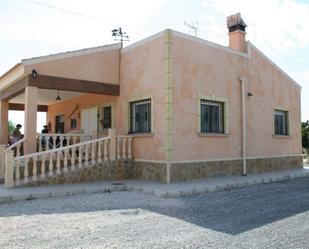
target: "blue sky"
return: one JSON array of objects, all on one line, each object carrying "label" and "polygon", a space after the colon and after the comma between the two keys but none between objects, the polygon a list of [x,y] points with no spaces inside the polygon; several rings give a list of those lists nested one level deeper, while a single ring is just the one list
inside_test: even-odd
[{"label": "blue sky", "polygon": [[[111,36],[111,30],[120,26],[129,33],[130,39],[125,45],[132,43],[162,30],[170,28],[187,33],[189,29],[184,25],[184,21],[198,22],[198,37],[224,45],[228,45],[228,40],[226,24],[226,16],[240,11],[248,26],[247,31],[247,38],[260,49],[280,67],[302,86],[302,120],[309,120],[309,0],[261,0],[257,1],[239,0],[159,0],[152,1],[138,0],[125,1],[121,0],[89,0],[85,1],[73,0],[0,0],[0,75],[24,58],[31,57],[106,44],[114,42]],[[39,3],[46,4],[97,18],[89,18],[51,8]],[[23,117],[15,113],[10,115],[11,119],[22,122]],[[40,118],[40,126],[44,121]]]}]

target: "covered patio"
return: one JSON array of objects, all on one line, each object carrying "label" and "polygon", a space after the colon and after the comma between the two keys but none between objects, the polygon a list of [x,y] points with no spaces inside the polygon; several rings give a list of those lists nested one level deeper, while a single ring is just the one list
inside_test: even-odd
[{"label": "covered patio", "polygon": [[29,74],[16,82],[11,86],[5,89],[0,92],[1,106],[1,131],[0,138],[1,144],[8,144],[8,110],[24,110],[25,118],[25,122],[24,135],[25,139],[24,144],[24,154],[29,154],[37,151],[37,126],[37,111],[48,111],[48,105],[54,101],[58,91],[61,91],[62,95],[61,99],[64,100],[71,98],[77,97],[83,94],[91,93],[115,96],[119,96],[119,85],[115,84],[108,84],[100,82],[88,81],[84,80],[51,76],[35,74]]},{"label": "covered patio", "polygon": [[[1,120],[0,135],[0,144],[4,145],[8,145],[8,110],[20,110],[24,111],[24,154],[29,154],[37,151],[36,137],[37,135],[37,111],[48,112],[48,107],[58,101],[59,102],[78,97],[87,94],[93,94],[109,96],[119,96],[120,92],[119,82],[120,68],[120,44],[113,44],[104,46],[86,49],[27,59],[23,60],[0,77],[0,116]],[[61,92],[61,99],[55,99]]]},{"label": "covered patio", "polygon": [[[0,77],[0,178],[5,178],[5,187],[10,188],[22,184],[51,179],[63,174],[67,176],[77,174],[81,180],[83,177],[80,172],[91,169],[94,178],[101,177],[92,166],[105,164],[112,169],[116,167],[124,168],[115,160],[132,159],[131,148],[133,136],[123,135],[117,135],[113,125],[104,138],[90,135],[89,139],[82,139],[90,134],[67,134],[63,128],[63,133],[58,132],[38,135],[37,130],[37,111],[46,112],[54,118],[55,114],[52,109],[56,106],[61,113],[69,101],[79,101],[78,103],[86,102],[91,105],[92,98],[98,97],[95,101],[100,102],[106,98],[115,101],[115,97],[120,96],[120,44],[109,45],[23,60],[6,73]],[[9,110],[15,110],[24,111],[24,137],[8,147],[8,116]],[[43,142],[52,140],[52,146],[42,147]],[[97,133],[97,127],[91,128]],[[55,146],[57,141],[60,146]]]}]

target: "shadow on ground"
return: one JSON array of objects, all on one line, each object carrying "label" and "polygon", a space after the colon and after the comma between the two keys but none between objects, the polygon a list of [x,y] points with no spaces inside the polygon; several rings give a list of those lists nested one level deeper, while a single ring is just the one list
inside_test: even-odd
[{"label": "shadow on ground", "polygon": [[303,178],[284,182],[264,184],[226,191],[184,198],[171,198],[165,199],[151,196],[147,196],[141,193],[120,192],[116,193],[105,193],[65,197],[61,198],[53,198],[20,202],[0,205],[0,217],[28,215],[46,214],[91,212],[96,211],[134,209],[138,208],[147,210],[178,219],[206,228],[233,235],[241,233],[309,210],[309,178]]}]

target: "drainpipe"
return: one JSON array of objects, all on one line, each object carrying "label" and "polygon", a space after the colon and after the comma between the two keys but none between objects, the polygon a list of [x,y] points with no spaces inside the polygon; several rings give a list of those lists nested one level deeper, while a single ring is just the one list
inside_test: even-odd
[{"label": "drainpipe", "polygon": [[247,157],[246,152],[246,78],[242,76],[239,78],[241,85],[241,106],[242,132],[242,175],[245,176],[247,175],[247,171],[246,158]]}]

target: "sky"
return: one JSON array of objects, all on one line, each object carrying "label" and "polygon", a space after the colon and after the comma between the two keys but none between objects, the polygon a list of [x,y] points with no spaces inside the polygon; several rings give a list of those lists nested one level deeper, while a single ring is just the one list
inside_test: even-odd
[{"label": "sky", "polygon": [[[226,16],[239,12],[248,26],[247,30],[247,39],[266,54],[274,62],[302,86],[302,121],[309,120],[309,0],[261,0],[257,1],[239,0],[155,0],[151,1],[139,0],[86,0],[0,0],[0,76],[22,59],[38,56],[113,43],[115,42],[111,35],[111,30],[120,27],[129,34],[130,40],[123,45],[126,46],[167,28],[171,28],[181,32],[194,34],[184,25],[184,21],[192,23],[198,26],[198,37],[227,46],[228,42],[226,23]],[[23,112],[10,112],[10,118],[13,122],[23,123]],[[45,116],[40,114],[38,120],[38,131],[45,121]]]}]

